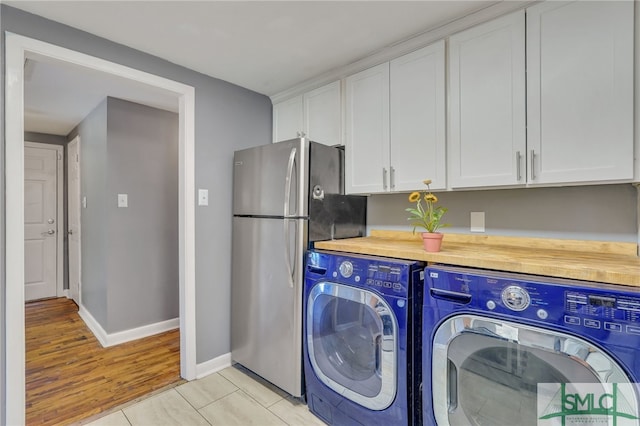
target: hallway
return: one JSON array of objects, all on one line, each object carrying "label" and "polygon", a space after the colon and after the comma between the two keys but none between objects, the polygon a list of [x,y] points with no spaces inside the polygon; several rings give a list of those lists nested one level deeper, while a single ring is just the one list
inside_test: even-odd
[{"label": "hallway", "polygon": [[104,349],[78,315],[78,308],[72,300],[64,298],[56,298],[25,303],[26,379],[26,425],[57,425],[73,423],[133,400],[149,393],[180,382],[180,350],[178,329]]}]

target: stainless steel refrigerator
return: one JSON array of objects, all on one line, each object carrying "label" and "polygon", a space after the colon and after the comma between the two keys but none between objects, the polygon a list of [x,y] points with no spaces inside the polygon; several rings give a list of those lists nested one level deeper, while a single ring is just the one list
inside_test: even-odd
[{"label": "stainless steel refrigerator", "polygon": [[232,360],[240,364],[294,396],[300,397],[304,394],[302,356],[302,305],[304,252],[314,241],[361,236],[365,233],[366,209],[366,197],[343,195],[343,151],[301,138],[239,151],[234,153],[232,277],[231,300],[231,342]]}]

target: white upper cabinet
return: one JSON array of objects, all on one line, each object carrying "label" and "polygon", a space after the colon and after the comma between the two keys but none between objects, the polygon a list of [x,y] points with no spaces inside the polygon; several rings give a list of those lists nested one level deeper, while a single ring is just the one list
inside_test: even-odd
[{"label": "white upper cabinet", "polygon": [[449,159],[448,166],[451,188],[498,186],[524,184],[526,177],[526,144],[525,16],[524,11],[519,11],[451,36],[449,42],[450,61],[449,68]]},{"label": "white upper cabinet", "polygon": [[304,109],[304,131],[306,135],[310,140],[328,145],[342,145],[341,126],[342,115],[341,102],[341,81],[337,81],[321,87],[303,95]]},{"label": "white upper cabinet", "polygon": [[550,1],[536,5],[527,10],[528,116],[529,182],[533,184],[588,182],[615,180],[629,180],[633,178],[633,73],[634,1],[579,1],[570,3]]},{"label": "white upper cabinet", "polygon": [[291,99],[278,103],[273,106],[273,142],[276,142],[293,139],[300,136],[300,132],[302,132],[304,127],[303,122],[303,96],[298,96]]},{"label": "white upper cabinet", "polygon": [[337,81],[288,100],[273,105],[273,142],[287,140],[303,136],[313,141],[329,145],[342,145],[341,128],[342,111],[341,106],[341,81]]},{"label": "white upper cabinet", "polygon": [[346,83],[346,193],[380,193],[394,191],[408,191],[424,189],[423,179],[432,179],[431,189],[446,189],[445,152],[446,148],[445,131],[445,46],[443,40],[432,45],[347,78]]},{"label": "white upper cabinet", "polygon": [[446,189],[446,155],[445,86],[445,42],[443,40],[425,48],[391,61],[390,66],[390,176],[389,187],[391,191],[408,191],[425,189],[423,182],[426,178],[432,180],[431,189]]},{"label": "white upper cabinet", "polygon": [[375,193],[388,191],[389,183],[389,63],[384,63],[346,78],[346,114],[345,169],[345,192],[350,193]]}]

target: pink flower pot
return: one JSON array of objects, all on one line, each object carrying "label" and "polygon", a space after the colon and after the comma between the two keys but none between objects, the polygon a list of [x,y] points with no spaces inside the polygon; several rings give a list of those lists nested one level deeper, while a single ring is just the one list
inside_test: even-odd
[{"label": "pink flower pot", "polygon": [[430,252],[440,252],[443,236],[443,234],[438,232],[432,233],[427,232],[423,232],[422,235],[423,240],[423,244],[425,251]]}]

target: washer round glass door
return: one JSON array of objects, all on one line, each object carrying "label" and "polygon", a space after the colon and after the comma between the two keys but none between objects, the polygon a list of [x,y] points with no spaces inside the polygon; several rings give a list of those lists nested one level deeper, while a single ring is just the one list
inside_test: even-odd
[{"label": "washer round glass door", "polygon": [[629,403],[637,404],[636,392],[622,368],[607,354],[585,340],[562,333],[476,315],[458,315],[445,320],[437,329],[434,337],[432,351],[432,391],[434,414],[438,424],[492,425],[537,424],[538,383],[560,384],[601,383],[627,384],[623,391],[630,395]]},{"label": "washer round glass door", "polygon": [[313,287],[308,298],[306,326],[308,352],[311,364],[316,375],[325,385],[352,401],[372,410],[381,410],[387,408],[395,399],[397,383],[396,378],[397,346],[398,331],[397,322],[389,305],[375,294],[369,291],[335,283],[321,282]]}]

